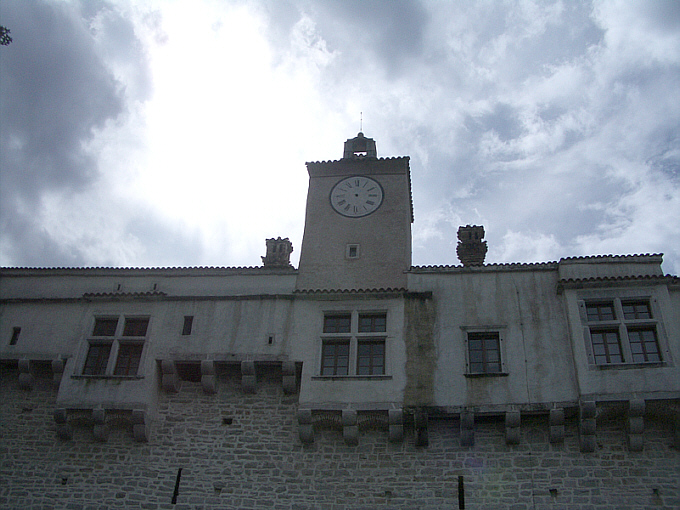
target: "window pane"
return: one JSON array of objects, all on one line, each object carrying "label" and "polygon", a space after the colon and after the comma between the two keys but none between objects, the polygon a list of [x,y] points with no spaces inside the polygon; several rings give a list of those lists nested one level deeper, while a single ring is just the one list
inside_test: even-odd
[{"label": "window pane", "polygon": [[645,300],[639,301],[633,301],[622,303],[624,315],[625,320],[644,319],[651,319],[651,310],[649,304],[649,302]]},{"label": "window pane", "polygon": [[470,339],[468,343],[470,351],[471,350],[482,350],[482,341],[480,340],[476,340]]},{"label": "window pane", "polygon": [[640,362],[656,362],[661,361],[656,335],[656,331],[654,327],[648,327],[644,328],[628,329],[628,334],[631,350],[633,353],[633,361]]},{"label": "window pane", "polygon": [[359,342],[358,347],[357,372],[358,375],[380,375],[384,374],[384,342],[380,341],[372,341],[370,342]]},{"label": "window pane", "polygon": [[118,356],[114,373],[116,375],[137,375],[143,349],[143,344],[121,344],[119,347]]},{"label": "window pane", "polygon": [[471,373],[501,373],[500,343],[500,337],[498,332],[475,332],[473,333],[468,333],[468,354]]},{"label": "window pane", "polygon": [[591,331],[591,337],[593,352],[596,364],[600,365],[614,363],[621,363],[623,360],[620,344],[618,330],[616,329],[607,329],[609,330]]},{"label": "window pane", "polygon": [[349,341],[345,342],[325,342],[322,347],[322,352],[321,375],[348,375],[349,355]]},{"label": "window pane", "polygon": [[93,331],[93,336],[115,336],[118,320],[117,318],[95,318],[95,323]]},{"label": "window pane", "polygon": [[351,318],[351,314],[336,314],[332,315],[326,315],[324,318],[324,322],[323,333],[346,333],[350,332]]},{"label": "window pane", "polygon": [[91,344],[89,348],[85,363],[83,370],[84,375],[105,375],[112,343],[107,343],[105,344]]},{"label": "window pane", "polygon": [[590,322],[595,321],[599,321],[614,320],[615,316],[613,304],[612,302],[605,302],[603,303],[587,303],[586,308],[587,320]]},{"label": "window pane", "polygon": [[142,337],[146,336],[147,329],[149,320],[148,318],[127,318],[125,321],[123,336],[128,337]]},{"label": "window pane", "polygon": [[386,332],[386,314],[361,314],[359,317],[359,332]]}]

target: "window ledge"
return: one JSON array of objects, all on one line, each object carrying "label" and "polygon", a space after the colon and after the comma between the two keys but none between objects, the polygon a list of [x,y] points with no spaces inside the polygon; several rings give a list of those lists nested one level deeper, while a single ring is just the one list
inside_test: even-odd
[{"label": "window ledge", "polygon": [[317,375],[310,378],[313,380],[360,380],[364,381],[367,380],[388,380],[392,379],[392,375],[323,375]]},{"label": "window ledge", "polygon": [[144,379],[144,376],[132,376],[110,375],[87,375],[81,374],[79,375],[71,375],[72,379],[86,379],[107,380],[135,380]]},{"label": "window ledge", "polygon": [[652,362],[630,363],[615,363],[599,365],[593,365],[593,368],[599,370],[616,370],[642,368],[655,368],[669,366],[666,362],[662,361],[660,362]]},{"label": "window ledge", "polygon": [[498,377],[506,377],[510,374],[506,372],[500,372],[498,373],[466,373],[463,375],[467,378],[477,378]]}]

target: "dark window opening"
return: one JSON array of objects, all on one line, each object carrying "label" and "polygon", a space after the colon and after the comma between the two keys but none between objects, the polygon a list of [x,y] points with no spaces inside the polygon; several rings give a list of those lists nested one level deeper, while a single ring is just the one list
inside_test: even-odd
[{"label": "dark window opening", "polygon": [[468,338],[469,372],[475,374],[490,374],[501,373],[500,337],[498,332],[470,332]]},{"label": "dark window opening", "polygon": [[146,336],[147,329],[149,321],[149,318],[126,318],[123,335],[125,337],[142,337]]},{"label": "dark window opening", "polygon": [[21,330],[21,327],[13,327],[12,335],[10,340],[9,345],[16,345],[18,341]]},{"label": "dark window opening", "polygon": [[119,345],[118,355],[116,365],[114,371],[114,375],[131,376],[137,375],[143,349],[143,344],[131,343],[124,343]]},{"label": "dark window opening", "polygon": [[386,314],[381,313],[379,314],[359,314],[359,333],[368,332],[386,332]]},{"label": "dark window opening", "polygon": [[184,316],[184,321],[183,325],[182,334],[184,336],[190,335],[192,331],[193,320],[194,316]]},{"label": "dark window opening", "polygon": [[384,341],[363,341],[358,343],[357,352],[357,375],[383,375],[385,372],[385,345]]},{"label": "dark window opening", "polygon": [[322,349],[322,358],[321,375],[348,375],[349,361],[349,342],[347,339],[346,341],[324,342]]},{"label": "dark window opening", "polygon": [[335,314],[333,315],[326,315],[324,318],[324,322],[323,333],[350,333],[351,318],[351,314]]},{"label": "dark window opening", "polygon": [[118,318],[96,318],[93,331],[93,336],[113,336],[115,335],[118,322]]},{"label": "dark window opening", "polygon": [[95,343],[90,344],[83,371],[83,375],[105,375],[112,344],[110,343],[106,343],[100,344]]}]

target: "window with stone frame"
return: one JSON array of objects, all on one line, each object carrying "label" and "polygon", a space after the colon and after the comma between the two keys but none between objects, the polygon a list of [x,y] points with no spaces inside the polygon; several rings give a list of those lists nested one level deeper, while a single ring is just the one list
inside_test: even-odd
[{"label": "window with stone frame", "polygon": [[91,335],[88,341],[88,350],[82,370],[82,375],[99,376],[137,376],[148,331],[149,317],[117,317],[96,317]]},{"label": "window with stone frame", "polygon": [[487,375],[502,374],[501,345],[501,337],[499,331],[476,331],[467,333],[467,348],[468,374],[475,375]]},{"label": "window with stone frame", "polygon": [[657,330],[658,325],[652,311],[652,307],[648,298],[617,298],[602,300],[588,300],[583,303],[585,320],[587,324],[594,365],[601,366],[662,362]]},{"label": "window with stone frame", "polygon": [[328,313],[324,314],[321,360],[320,376],[345,376],[349,375],[364,376],[380,376],[386,374],[386,346],[387,312],[355,312]]}]

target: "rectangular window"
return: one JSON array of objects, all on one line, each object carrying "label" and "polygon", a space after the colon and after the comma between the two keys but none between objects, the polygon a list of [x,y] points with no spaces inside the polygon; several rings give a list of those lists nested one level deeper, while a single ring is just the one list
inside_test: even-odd
[{"label": "rectangular window", "polygon": [[622,307],[625,321],[626,320],[651,319],[652,317],[649,302],[645,300],[639,301],[632,301],[622,302]]},{"label": "rectangular window", "polygon": [[82,372],[83,375],[100,376],[111,375],[111,372],[106,369],[113,364],[113,375],[122,376],[136,376],[139,368],[145,340],[148,331],[149,317],[129,317],[123,319],[122,336],[117,326],[121,320],[117,317],[99,317],[95,319],[92,334]]},{"label": "rectangular window", "polygon": [[653,327],[638,327],[628,329],[628,335],[632,356],[632,362],[660,362],[661,358],[655,328]]},{"label": "rectangular window", "polygon": [[603,302],[599,303],[590,303],[586,304],[586,308],[587,318],[589,322],[600,321],[608,321],[615,320],[616,316],[615,315],[613,302]]},{"label": "rectangular window", "polygon": [[599,330],[591,331],[591,337],[593,348],[593,354],[597,365],[617,363],[623,363],[623,359],[618,329],[608,329],[606,330]]},{"label": "rectangular window", "polygon": [[321,375],[348,375],[349,367],[349,349],[350,343],[348,339],[344,341],[327,341],[323,343],[322,350],[322,360]]},{"label": "rectangular window", "polygon": [[90,344],[83,370],[83,375],[105,375],[112,346],[112,343],[94,343]]},{"label": "rectangular window", "polygon": [[357,349],[357,375],[383,375],[385,372],[385,341],[359,341]]},{"label": "rectangular window", "polygon": [[323,333],[350,333],[351,318],[351,314],[341,314],[325,315],[324,320]]},{"label": "rectangular window", "polygon": [[496,374],[502,372],[501,365],[500,336],[498,332],[469,332],[467,337],[468,343],[469,373],[474,374]]},{"label": "rectangular window", "polygon": [[190,335],[192,331],[193,318],[195,317],[191,316],[184,316],[184,321],[183,325],[182,334],[184,336]]},{"label": "rectangular window", "polygon": [[123,335],[125,337],[145,337],[148,325],[149,319],[147,318],[126,318]]},{"label": "rectangular window", "polygon": [[13,327],[13,330],[9,345],[16,345],[18,341],[21,330],[21,328],[19,327]]},{"label": "rectangular window", "polygon": [[125,343],[119,345],[118,355],[114,372],[114,375],[131,376],[137,375],[143,349],[143,344],[139,343]]},{"label": "rectangular window", "polygon": [[589,327],[592,350],[592,354],[595,365],[604,366],[613,364],[658,362],[662,361],[658,339],[656,321],[653,316],[651,304],[649,299],[623,299],[616,298],[606,301],[599,300],[585,303],[585,319]]},{"label": "rectangular window", "polygon": [[386,332],[386,314],[381,313],[379,314],[359,314],[359,333],[370,332]]},{"label": "rectangular window", "polygon": [[93,336],[115,336],[118,322],[118,318],[95,318],[95,323],[93,331]]}]

